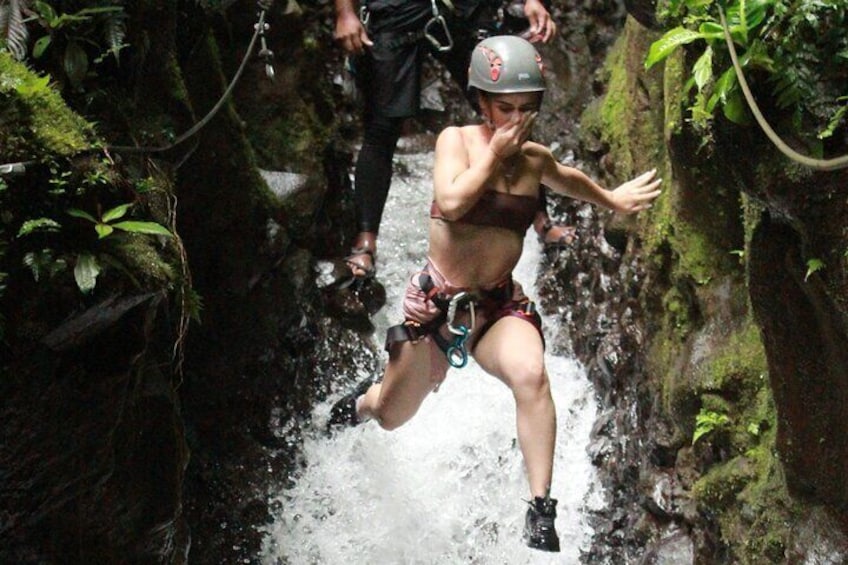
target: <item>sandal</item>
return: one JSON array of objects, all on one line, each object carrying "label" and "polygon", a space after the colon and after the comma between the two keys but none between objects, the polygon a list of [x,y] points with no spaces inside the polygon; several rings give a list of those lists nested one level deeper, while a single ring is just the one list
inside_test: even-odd
[{"label": "sandal", "polygon": [[[371,250],[365,247],[356,247],[351,249],[351,253],[343,259],[346,265],[350,270],[352,276],[339,287],[344,289],[354,283],[367,281],[372,279],[376,276],[375,257],[375,253]],[[361,272],[358,275],[357,271]]]},{"label": "sandal", "polygon": [[[575,226],[558,225],[553,223],[549,219],[545,221],[539,234],[539,240],[546,251],[557,250],[561,250],[570,246],[577,237],[576,228]],[[558,230],[561,234],[555,239],[548,239],[549,233],[553,230]]]}]

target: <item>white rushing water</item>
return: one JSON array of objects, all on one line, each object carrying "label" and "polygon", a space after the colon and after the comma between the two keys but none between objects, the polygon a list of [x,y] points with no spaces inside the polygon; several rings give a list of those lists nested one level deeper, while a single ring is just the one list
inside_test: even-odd
[{"label": "white rushing water", "polygon": [[[557,525],[562,547],[560,555],[526,549],[521,539],[528,489],[521,455],[517,445],[512,395],[504,385],[472,363],[463,369],[451,369],[439,392],[429,396],[414,419],[398,430],[388,433],[372,422],[327,436],[320,433],[335,397],[314,408],[315,433],[305,437],[302,456],[305,465],[289,488],[274,495],[278,513],[267,531],[263,564],[516,564],[579,563],[580,551],[588,549],[592,532],[584,511],[603,505],[603,495],[585,449],[598,408],[583,368],[574,360],[547,352],[546,361],[559,418],[552,496],[559,499]],[[378,276],[387,288],[387,304],[375,317],[375,342],[382,344],[386,327],[400,321],[400,298],[409,274],[425,264],[427,215],[431,194],[432,153],[397,156],[404,174],[396,174],[386,207],[379,245]],[[532,229],[525,240],[524,256],[514,275],[533,299],[536,295],[534,282],[542,252]],[[560,330],[544,316],[546,336],[554,336]]]}]

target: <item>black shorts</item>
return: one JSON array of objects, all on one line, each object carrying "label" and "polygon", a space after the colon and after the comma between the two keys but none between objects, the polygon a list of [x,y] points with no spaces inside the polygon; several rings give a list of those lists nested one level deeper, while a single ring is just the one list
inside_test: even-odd
[{"label": "black shorts", "polygon": [[476,27],[465,20],[445,15],[454,45],[450,51],[440,53],[423,35],[424,27],[432,16],[427,10],[418,17],[410,18],[401,26],[392,21],[389,25],[379,12],[370,14],[369,35],[375,44],[354,62],[358,86],[364,97],[366,113],[393,118],[404,118],[417,115],[420,107],[421,80],[424,57],[429,53],[444,64],[461,90],[466,93],[468,67],[472,50],[477,41]]}]

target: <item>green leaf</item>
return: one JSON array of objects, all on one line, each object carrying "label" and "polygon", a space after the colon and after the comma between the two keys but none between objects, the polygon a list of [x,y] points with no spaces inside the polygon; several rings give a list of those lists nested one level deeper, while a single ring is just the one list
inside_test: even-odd
[{"label": "green leaf", "polygon": [[124,216],[132,205],[133,204],[123,204],[110,209],[105,212],[102,216],[102,222],[110,222],[114,220],[118,219]]},{"label": "green leaf", "polygon": [[730,93],[737,86],[738,82],[733,66],[731,66],[719,77],[714,86],[714,93],[719,96],[722,102],[726,102]]},{"label": "green leaf", "polygon": [[742,95],[739,91],[733,91],[728,96],[723,107],[723,112],[726,118],[732,122],[741,125],[749,125],[751,122],[750,115],[747,108],[747,103]]},{"label": "green leaf", "polygon": [[51,28],[55,27],[55,24],[57,20],[57,15],[55,11],[51,5],[46,2],[42,1],[35,1],[35,9],[44,20],[46,20],[47,26]]},{"label": "green leaf", "polygon": [[78,286],[83,293],[87,293],[94,289],[97,277],[102,269],[97,260],[93,255],[87,253],[83,253],[78,256],[74,270],[74,274],[75,280]]},{"label": "green leaf", "polygon": [[826,128],[819,133],[817,137],[820,139],[825,139],[831,137],[836,129],[842,121],[845,115],[848,110],[848,106],[841,106],[835,113],[830,120]]},{"label": "green leaf", "polygon": [[49,46],[52,40],[52,36],[46,35],[36,41],[33,47],[33,57],[37,59],[42,57],[44,53]]},{"label": "green leaf", "polygon": [[74,217],[85,219],[89,221],[95,223],[99,222],[90,214],[77,208],[72,208],[67,210],[68,214]]},{"label": "green leaf", "polygon": [[699,92],[703,90],[704,86],[713,78],[712,67],[713,51],[711,46],[707,46],[703,54],[697,60],[693,67],[693,72],[696,84]]},{"label": "green leaf", "polygon": [[35,231],[55,231],[61,228],[59,223],[49,218],[39,218],[25,221],[18,232],[17,237],[21,237],[29,234]]},{"label": "green leaf", "polygon": [[15,90],[22,96],[28,97],[41,92],[46,92],[49,88],[50,75],[44,75],[46,76],[26,80],[15,86]]},{"label": "green leaf", "polygon": [[63,66],[66,74],[72,85],[76,88],[80,86],[87,75],[89,64],[88,56],[79,43],[75,41],[70,41],[66,47],[63,60]]},{"label": "green leaf", "polygon": [[722,27],[719,23],[710,21],[702,23],[699,27],[699,31],[705,39],[724,39],[724,32]]},{"label": "green leaf", "polygon": [[766,19],[768,8],[774,4],[774,0],[748,0],[746,8],[746,23],[749,30],[757,27]]},{"label": "green leaf", "polygon": [[100,240],[110,235],[114,230],[113,226],[108,224],[102,223],[95,224],[95,229],[98,234]]},{"label": "green leaf", "polygon": [[825,263],[821,260],[816,258],[812,258],[807,261],[807,271],[804,279],[805,281],[814,273],[824,268],[825,268]]},{"label": "green leaf", "polygon": [[696,416],[696,424],[692,440],[693,446],[698,440],[698,439],[711,432],[728,424],[731,421],[727,415],[703,409]]},{"label": "green leaf", "polygon": [[651,45],[645,63],[645,69],[650,69],[653,65],[669,56],[676,48],[682,45],[690,43],[695,40],[704,37],[699,33],[680,26],[669,31],[658,40]]},{"label": "green leaf", "polygon": [[172,233],[167,229],[161,225],[155,222],[135,221],[125,221],[112,224],[113,227],[129,232],[168,236],[172,236]]}]

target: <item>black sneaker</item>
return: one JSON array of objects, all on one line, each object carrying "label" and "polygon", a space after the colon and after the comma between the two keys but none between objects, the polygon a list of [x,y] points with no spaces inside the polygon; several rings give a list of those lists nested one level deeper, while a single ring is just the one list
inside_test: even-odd
[{"label": "black sneaker", "polygon": [[330,417],[327,425],[328,431],[342,427],[351,427],[363,423],[356,412],[356,402],[358,398],[366,392],[374,382],[374,378],[367,378],[356,385],[354,389],[339,400],[332,406],[330,413]]},{"label": "black sneaker", "polygon": [[543,551],[560,552],[559,538],[555,528],[556,509],[557,499],[535,497],[529,504],[525,519],[524,540],[529,547]]}]

